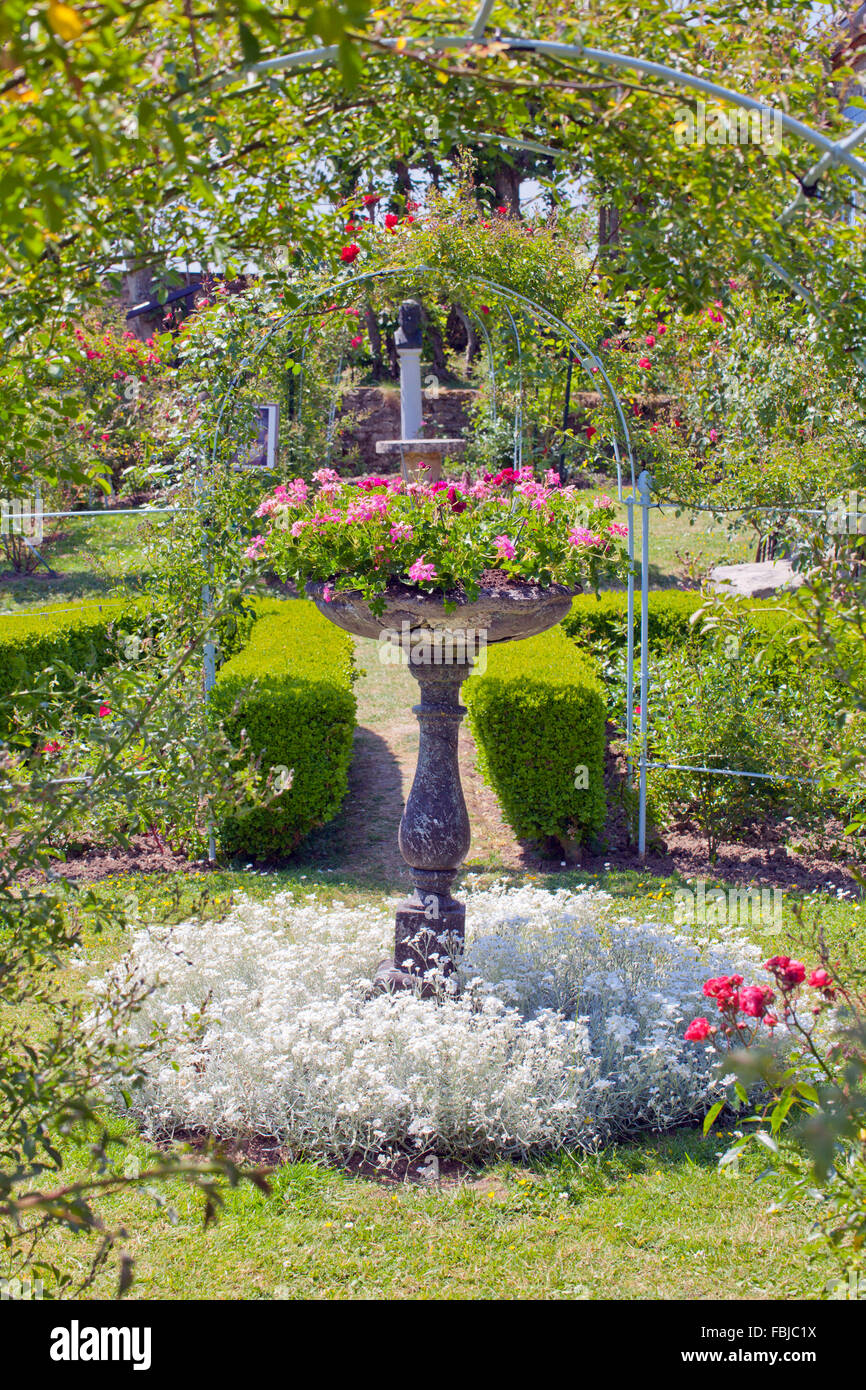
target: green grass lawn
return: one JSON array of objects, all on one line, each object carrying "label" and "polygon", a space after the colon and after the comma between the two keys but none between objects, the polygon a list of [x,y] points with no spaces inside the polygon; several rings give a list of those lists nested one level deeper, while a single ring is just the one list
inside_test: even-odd
[{"label": "green grass lawn", "polygon": [[[831,1272],[821,1259],[811,1268],[802,1244],[810,1213],[774,1210],[775,1180],[755,1181],[763,1163],[747,1158],[735,1172],[720,1173],[716,1161],[730,1140],[726,1130],[703,1137],[698,1129],[683,1129],[610,1147],[592,1156],[557,1155],[526,1165],[502,1163],[434,1185],[377,1180],[308,1162],[288,1163],[274,1171],[268,1196],[246,1183],[228,1193],[219,1223],[204,1229],[202,1199],[179,1180],[160,1188],[161,1206],[146,1192],[131,1189],[100,1204],[105,1223],[128,1231],[122,1243],[135,1259],[134,1298],[540,1298],[713,1299],[814,1297]],[[224,870],[179,876],[126,876],[97,885],[99,897],[163,921],[222,915],[241,892],[260,899],[285,889],[359,906],[381,898],[381,887],[302,865],[288,871],[265,873]],[[849,944],[859,961],[866,959],[866,912],[861,904],[814,895],[804,900],[806,932],[791,911],[797,900],[786,898],[782,939],[758,926],[752,933],[764,949],[805,950],[810,923],[818,913],[834,948]],[[569,871],[532,880],[543,886],[601,886],[625,915],[670,919],[677,880],[622,871],[595,877]],[[68,972],[77,989],[118,957],[129,937],[121,925],[100,935],[84,933],[85,967]],[[49,1253],[69,1272],[82,1277],[95,1247],[91,1238],[52,1236]],[[128,1146],[115,1152],[118,1172],[133,1153],[147,1167],[149,1148],[127,1124],[107,1114],[105,1123]],[[66,1142],[64,1180],[85,1170],[83,1146]],[[90,1289],[91,1296],[111,1296],[117,1272],[109,1264]],[[466,874],[481,886],[492,874]]]},{"label": "green grass lawn", "polygon": [[[719,524],[710,513],[680,510],[668,506],[650,511],[650,588],[698,587],[702,576],[715,564],[751,562],[755,559],[756,539],[754,531],[742,525],[738,516],[731,514],[726,524]],[[642,510],[635,506],[635,555],[638,568],[638,588],[640,570],[642,539]],[[627,523],[627,506],[617,503],[616,519]]]},{"label": "green grass lawn", "polygon": [[117,596],[119,586],[126,585],[139,589],[148,571],[145,542],[151,529],[171,522],[171,517],[143,519],[106,512],[96,517],[68,518],[59,523],[45,522],[46,537],[52,524],[61,526],[56,540],[38,548],[53,571],[53,576],[42,566],[30,575],[12,575],[0,553],[0,612],[16,612],[58,603],[85,602]]},{"label": "green grass lawn", "polygon": [[[578,1160],[566,1155],[525,1166],[502,1163],[441,1186],[367,1179],[306,1162],[289,1163],[274,1171],[268,1196],[247,1183],[229,1192],[219,1222],[204,1229],[201,1198],[178,1181],[159,1193],[168,1206],[159,1208],[145,1192],[123,1193],[100,1206],[107,1224],[122,1224],[129,1234],[122,1244],[135,1260],[134,1298],[238,1299],[309,1298],[413,1299],[496,1298],[670,1299],[811,1298],[827,1276],[820,1262],[810,1270],[801,1247],[807,1213],[774,1212],[774,1184],[756,1181],[758,1158],[723,1177],[715,1167],[727,1136],[703,1139],[697,1130],[679,1130]],[[53,1238],[51,1252],[80,1277],[86,1272],[92,1239]],[[106,1266],[92,1286],[92,1296],[112,1296],[116,1275]],[[135,1138],[130,1147],[145,1164],[148,1150]]]}]

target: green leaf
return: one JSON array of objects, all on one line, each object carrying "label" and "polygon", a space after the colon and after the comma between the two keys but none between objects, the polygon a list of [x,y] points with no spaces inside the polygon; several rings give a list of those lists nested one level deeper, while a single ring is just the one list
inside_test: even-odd
[{"label": "green leaf", "polygon": [[706,1116],[703,1125],[703,1134],[706,1136],[724,1107],[724,1100],[720,1100],[714,1104]]},{"label": "green leaf", "polygon": [[251,64],[259,61],[261,57],[261,46],[257,37],[249,26],[242,20],[239,24],[239,37],[244,61]]}]

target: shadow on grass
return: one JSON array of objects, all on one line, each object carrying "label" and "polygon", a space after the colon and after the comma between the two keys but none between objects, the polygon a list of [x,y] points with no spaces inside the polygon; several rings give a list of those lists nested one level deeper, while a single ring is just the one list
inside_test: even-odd
[{"label": "shadow on grass", "polygon": [[[256,867],[298,873],[307,872],[317,877],[332,869],[341,880],[350,880],[360,889],[390,893],[401,890],[409,882],[409,873],[397,847],[397,832],[403,809],[401,766],[383,738],[366,728],[357,727],[355,731],[355,752],[349,772],[349,788],[341,809],[333,820],[312,832],[291,856],[258,862]],[[241,857],[233,860],[233,867],[242,867],[250,861]]]}]

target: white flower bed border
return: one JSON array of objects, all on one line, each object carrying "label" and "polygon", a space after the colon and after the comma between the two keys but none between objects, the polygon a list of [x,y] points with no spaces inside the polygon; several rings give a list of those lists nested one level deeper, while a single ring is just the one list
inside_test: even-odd
[{"label": "white flower bed border", "polygon": [[262,903],[243,899],[222,922],[191,920],[171,929],[139,929],[129,955],[99,987],[105,992],[130,970],[153,989],[128,1029],[130,1042],[150,1045],[132,1110],[151,1134],[201,1129],[220,1137],[273,1136],[297,1154],[347,1157],[405,1148],[476,1159],[570,1148],[590,1149],[615,1136],[668,1128],[700,1116],[723,1091],[710,1051],[681,1037],[688,1021],[706,1007],[701,987],[707,976],[751,971],[760,959],[757,949],[733,931],[711,943],[664,924],[617,918],[606,893],[496,885],[467,895],[467,946],[460,997],[434,1001],[407,994],[368,996],[370,980],[394,933],[390,907],[321,905],[312,894],[302,903],[283,892]]}]

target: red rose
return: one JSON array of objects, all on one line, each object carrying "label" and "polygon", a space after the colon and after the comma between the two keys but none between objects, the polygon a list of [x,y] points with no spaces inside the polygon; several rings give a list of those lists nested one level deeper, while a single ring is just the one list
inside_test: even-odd
[{"label": "red rose", "polygon": [[685,1039],[691,1041],[703,1041],[709,1036],[711,1031],[709,1023],[707,1019],[702,1017],[697,1017],[689,1025],[684,1034]]},{"label": "red rose", "polygon": [[643,370],[649,370],[651,367],[651,363],[649,359],[645,357],[641,357],[638,363],[639,367]]},{"label": "red rose", "polygon": [[390,212],[385,215],[384,222],[386,228],[391,229],[395,227],[399,222],[399,216],[392,212]]},{"label": "red rose", "polygon": [[811,987],[823,990],[828,990],[832,988],[833,982],[827,971],[821,967],[812,971],[808,978],[807,984]]},{"label": "red rose", "polygon": [[740,990],[738,994],[738,1004],[742,1012],[752,1017],[759,1018],[763,1017],[774,998],[773,992],[767,987],[749,986]]},{"label": "red rose", "polygon": [[351,263],[356,258],[360,251],[360,248],[355,242],[345,246],[341,249],[340,256],[341,260],[345,263]]},{"label": "red rose", "polygon": [[785,990],[790,990],[805,980],[806,974],[805,966],[801,962],[793,960],[786,956],[774,956],[766,962],[764,968],[774,974],[781,988]]},{"label": "red rose", "polygon": [[732,1004],[736,1005],[737,995],[737,987],[742,984],[743,976],[735,974],[730,976],[715,977],[704,982],[703,992],[706,997],[714,999],[720,1009],[724,1009]]}]

